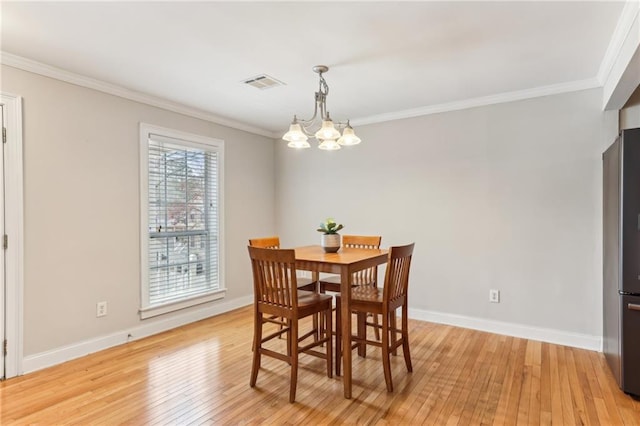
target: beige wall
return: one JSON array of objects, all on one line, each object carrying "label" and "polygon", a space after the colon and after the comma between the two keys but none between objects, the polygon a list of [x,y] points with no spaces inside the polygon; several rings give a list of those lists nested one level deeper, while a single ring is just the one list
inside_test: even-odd
[{"label": "beige wall", "polygon": [[[291,150],[280,140],[276,149],[277,227],[282,237],[294,245],[319,241],[316,225],[329,215],[345,225],[344,234],[382,234],[384,246],[416,242],[410,289],[410,307],[423,312],[435,312],[593,336],[601,336],[601,154],[616,136],[617,114],[601,112],[602,92],[596,89],[358,127],[363,144],[336,152],[323,152],[315,148],[302,151]],[[489,289],[501,290],[501,304],[488,303]]]},{"label": "beige wall", "polygon": [[[171,314],[143,321],[139,320],[139,236],[138,125],[143,122],[225,140],[226,266],[227,301],[251,295],[251,280],[245,245],[249,237],[279,232],[285,246],[318,242],[317,223],[331,215],[347,226],[343,233],[382,234],[385,246],[413,241],[417,243],[411,283],[411,308],[426,312],[436,312],[599,336],[601,332],[601,153],[616,135],[615,114],[600,111],[601,90],[591,90],[359,127],[362,145],[333,153],[316,150],[296,151],[285,148],[284,142],[262,137],[8,67],[2,66],[2,91],[23,96],[25,213],[24,350],[26,357],[171,318]],[[95,302],[107,299],[110,313],[105,318],[95,318]],[[501,289],[501,304],[488,304],[488,289]]]},{"label": "beige wall", "polygon": [[636,128],[640,127],[640,85],[635,91],[627,102],[621,110],[619,118],[620,120],[620,129],[627,129]]},{"label": "beige wall", "polygon": [[[170,318],[172,314],[141,321],[137,312],[140,300],[139,191],[139,123],[143,122],[225,140],[225,257],[227,301],[252,294],[251,277],[246,250],[246,241],[251,236],[274,232],[274,152],[272,139],[243,132],[5,66],[2,66],[2,91],[23,96],[24,150],[24,227],[25,231],[24,276],[24,353],[25,357]],[[108,316],[95,318],[96,301],[108,300]]]}]

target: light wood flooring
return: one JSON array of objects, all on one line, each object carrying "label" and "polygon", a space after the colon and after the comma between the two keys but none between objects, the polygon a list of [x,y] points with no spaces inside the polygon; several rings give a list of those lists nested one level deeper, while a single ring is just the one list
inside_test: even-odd
[{"label": "light wood flooring", "polygon": [[252,330],[252,309],[247,307],[164,333],[116,347],[50,368],[0,382],[0,424],[106,424],[156,425],[211,424],[419,424],[437,425],[522,424],[593,425],[640,424],[640,403],[619,390],[600,353],[425,322],[410,321],[410,340],[414,372],[406,373],[402,355],[391,359],[395,393],[386,393],[379,349],[369,347],[366,359],[354,355],[353,380],[353,400],[343,399],[341,377],[327,378],[323,360],[301,355],[296,404],[288,403],[289,367],[281,361],[264,357],[256,388],[249,388]]}]

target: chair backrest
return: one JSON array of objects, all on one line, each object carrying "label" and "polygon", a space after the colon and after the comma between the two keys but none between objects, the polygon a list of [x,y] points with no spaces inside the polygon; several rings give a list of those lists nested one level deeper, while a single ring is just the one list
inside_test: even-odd
[{"label": "chair backrest", "polygon": [[[344,235],[342,238],[342,245],[345,247],[371,249],[379,249],[381,242],[381,236],[368,236]],[[370,283],[374,285],[377,281],[377,265],[357,272],[353,274],[353,282],[357,284],[360,283]]]},{"label": "chair backrest", "polygon": [[389,249],[388,259],[384,285],[383,296],[385,303],[394,307],[406,302],[406,298],[408,289],[409,274],[411,261],[415,243],[403,246],[394,246]]},{"label": "chair backrest", "polygon": [[249,239],[249,245],[253,247],[265,248],[276,249],[280,249],[280,241],[278,236],[269,237]]},{"label": "chair backrest", "polygon": [[342,235],[342,245],[345,247],[361,248],[374,249],[379,249],[381,242],[381,236],[368,236],[346,235]]},{"label": "chair backrest", "polygon": [[297,309],[297,285],[295,263],[295,251],[291,249],[278,249],[254,247],[248,246],[251,261],[254,280],[254,290],[255,300],[258,305],[262,305],[262,310],[266,311],[270,307],[270,312],[283,316],[287,316],[282,310],[288,311]]}]

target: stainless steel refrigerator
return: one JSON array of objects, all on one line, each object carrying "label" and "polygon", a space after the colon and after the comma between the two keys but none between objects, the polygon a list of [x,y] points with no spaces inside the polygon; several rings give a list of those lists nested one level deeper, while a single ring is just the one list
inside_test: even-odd
[{"label": "stainless steel refrigerator", "polygon": [[625,392],[640,397],[640,128],[622,130],[617,140],[603,153],[603,262],[603,311],[604,315],[603,332],[603,348],[606,359],[621,389]]}]

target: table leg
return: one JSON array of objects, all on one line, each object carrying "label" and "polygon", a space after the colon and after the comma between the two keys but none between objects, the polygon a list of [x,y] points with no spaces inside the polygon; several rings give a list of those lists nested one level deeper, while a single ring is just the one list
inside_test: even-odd
[{"label": "table leg", "polygon": [[350,299],[351,295],[350,286],[350,270],[344,265],[341,269],[341,297],[342,301],[341,306],[341,320],[343,363],[343,378],[344,394],[345,398],[350,399],[352,391],[352,362],[351,339],[351,330]]}]

